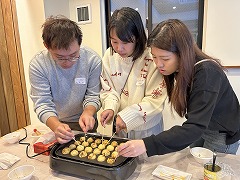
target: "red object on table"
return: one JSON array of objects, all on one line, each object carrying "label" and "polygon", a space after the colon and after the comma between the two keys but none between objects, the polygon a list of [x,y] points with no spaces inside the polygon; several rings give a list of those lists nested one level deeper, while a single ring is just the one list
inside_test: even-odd
[{"label": "red object on table", "polygon": [[[41,143],[43,142],[38,142],[33,144],[34,149],[34,153],[40,153],[44,151],[45,151],[47,152],[43,153],[43,154],[48,156],[50,154],[50,150],[49,147],[50,149],[52,145],[58,141],[55,140],[49,143],[45,144]],[[47,151],[45,150],[48,150],[49,148],[49,151]]]},{"label": "red object on table", "polygon": [[35,132],[37,136],[41,135],[41,131],[40,133],[37,129],[32,130]]}]

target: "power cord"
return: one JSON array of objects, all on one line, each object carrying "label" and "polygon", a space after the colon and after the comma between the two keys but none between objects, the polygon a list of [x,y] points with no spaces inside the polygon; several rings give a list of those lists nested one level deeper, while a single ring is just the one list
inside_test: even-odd
[{"label": "power cord", "polygon": [[26,150],[26,154],[28,158],[33,158],[46,152],[50,151],[52,149],[53,145],[48,148],[48,149],[44,151],[31,156],[28,154],[30,143],[25,142],[21,142],[27,138],[27,132],[26,128],[23,127],[23,128],[25,131],[25,137],[20,140],[19,139],[19,144],[27,145]]}]

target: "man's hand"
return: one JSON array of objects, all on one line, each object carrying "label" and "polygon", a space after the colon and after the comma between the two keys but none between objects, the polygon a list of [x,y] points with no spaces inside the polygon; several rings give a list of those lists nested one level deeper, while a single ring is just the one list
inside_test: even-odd
[{"label": "man's hand", "polygon": [[144,153],[145,151],[146,153],[146,148],[144,143],[143,140],[129,140],[131,141],[127,141],[127,142],[122,144],[117,147],[117,151],[119,152],[119,155],[121,155],[125,157],[136,157]]},{"label": "man's hand", "polygon": [[82,129],[85,133],[88,132],[88,131],[93,129],[95,124],[95,118],[93,117],[96,112],[96,108],[93,106],[89,106],[85,107],[85,108],[82,114],[79,119],[79,124]]},{"label": "man's hand", "polygon": [[57,128],[56,128],[54,132],[57,140],[60,144],[66,143],[70,141],[74,136],[74,135],[71,130],[69,126],[66,124],[62,123],[61,122]]},{"label": "man's hand", "polygon": [[60,122],[57,117],[49,117],[46,123],[49,128],[55,133],[56,140],[61,144],[69,142],[74,136],[74,135],[71,130],[69,126],[66,124]]},{"label": "man's hand", "polygon": [[83,113],[80,117],[79,122],[79,124],[82,129],[85,133],[88,132],[88,131],[93,129],[95,124],[95,119],[94,117]]}]

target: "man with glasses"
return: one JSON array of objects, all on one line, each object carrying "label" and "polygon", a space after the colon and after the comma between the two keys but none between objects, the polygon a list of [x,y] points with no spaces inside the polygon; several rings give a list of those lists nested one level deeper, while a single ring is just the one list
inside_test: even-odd
[{"label": "man with glasses", "polygon": [[30,75],[31,91],[30,96],[33,101],[35,106],[34,109],[40,121],[44,123],[54,132],[59,143],[65,143],[71,140],[74,136],[71,130],[81,130],[85,132],[96,132],[97,125],[96,114],[100,107],[99,93],[101,88],[100,83],[100,75],[102,67],[101,58],[92,50],[86,47],[81,46],[82,40],[82,34],[81,30],[76,23],[64,17],[49,17],[43,25],[43,29],[42,36],[44,45],[47,49],[40,52],[34,56],[30,63]]}]

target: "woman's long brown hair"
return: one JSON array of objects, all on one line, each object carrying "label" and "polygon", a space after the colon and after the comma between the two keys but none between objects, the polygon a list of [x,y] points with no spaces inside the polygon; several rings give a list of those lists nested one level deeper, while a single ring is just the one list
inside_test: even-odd
[{"label": "woman's long brown hair", "polygon": [[[186,25],[178,19],[169,19],[158,24],[152,32],[149,37],[147,43],[148,47],[154,47],[175,53],[177,55],[179,62],[179,67],[178,72],[169,75],[163,76],[167,87],[167,91],[171,104],[178,114],[178,115],[182,117],[186,114],[187,108],[187,102],[192,81],[194,69],[194,64],[198,61],[204,59],[214,59],[207,55],[200,50],[194,41],[192,36]],[[217,59],[216,62],[220,64]]]}]

